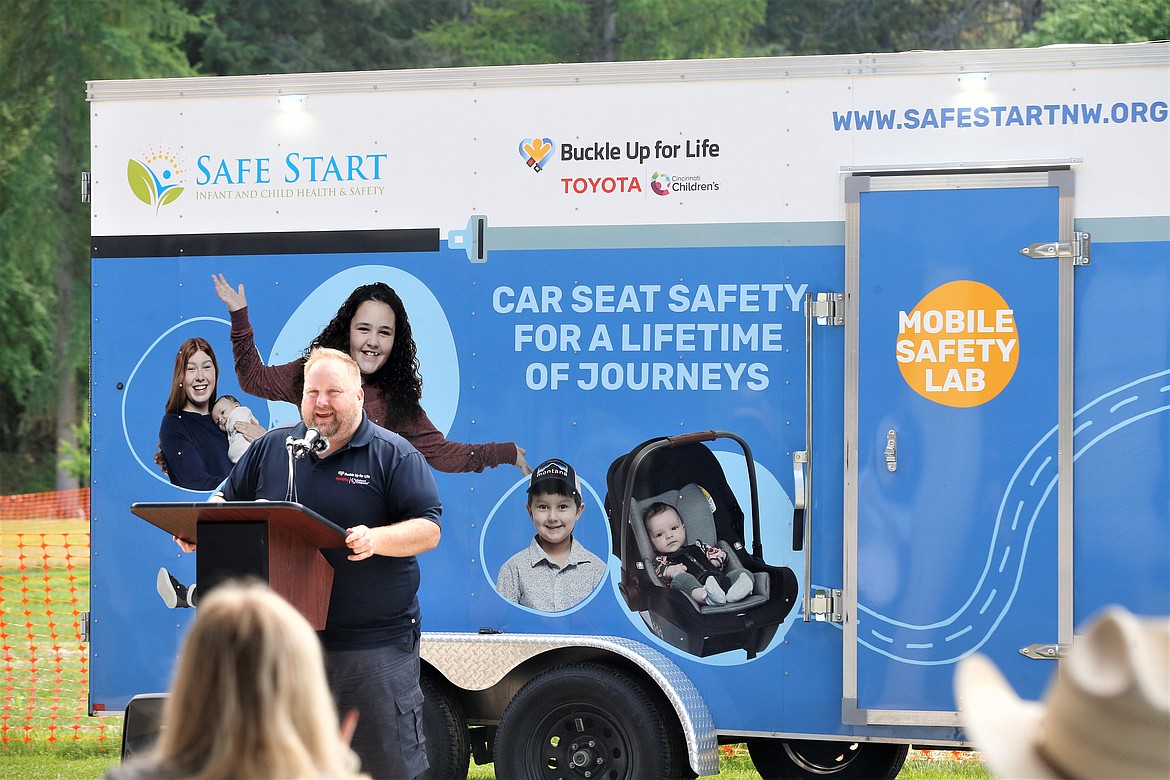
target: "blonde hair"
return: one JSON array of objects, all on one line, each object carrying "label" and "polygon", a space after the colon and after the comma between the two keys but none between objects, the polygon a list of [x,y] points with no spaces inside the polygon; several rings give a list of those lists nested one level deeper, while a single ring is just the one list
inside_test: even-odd
[{"label": "blonde hair", "polygon": [[357,756],[340,741],[337,711],[326,681],[320,642],[307,621],[287,602],[259,583],[224,583],[200,600],[197,616],[183,644],[164,711],[164,725],[154,757],[166,771],[180,777],[204,780],[235,778],[355,778]]},{"label": "blonde hair", "polygon": [[316,363],[326,360],[338,361],[343,364],[346,373],[352,384],[352,389],[359,390],[362,385],[362,376],[360,368],[357,363],[349,354],[332,348],[319,347],[312,349],[304,365],[304,373],[306,377],[309,371]]}]

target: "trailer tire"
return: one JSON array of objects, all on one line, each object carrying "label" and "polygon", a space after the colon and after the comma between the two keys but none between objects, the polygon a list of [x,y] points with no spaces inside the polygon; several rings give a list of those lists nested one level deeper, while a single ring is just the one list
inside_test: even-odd
[{"label": "trailer tire", "polygon": [[495,770],[496,777],[530,780],[583,776],[587,767],[593,777],[620,780],[693,777],[687,763],[684,739],[668,703],[629,675],[594,662],[553,667],[528,681],[505,708],[497,734]]},{"label": "trailer tire", "polygon": [[842,780],[892,780],[897,777],[905,761],[909,747],[903,744],[810,740],[761,739],[748,741],[747,746],[754,765],[764,780],[801,780],[829,776]]},{"label": "trailer tire", "polygon": [[469,732],[460,703],[443,683],[424,672],[420,677],[420,686],[424,694],[423,723],[425,738],[425,749],[430,767],[420,778],[433,778],[463,780],[467,778],[471,753]]}]

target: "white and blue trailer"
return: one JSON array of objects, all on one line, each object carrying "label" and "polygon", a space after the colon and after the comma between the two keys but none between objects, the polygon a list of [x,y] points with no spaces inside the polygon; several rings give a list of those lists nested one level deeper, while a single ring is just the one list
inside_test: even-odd
[{"label": "white and blue trailer", "polygon": [[[522,473],[509,466],[468,474],[435,473],[444,503],[442,544],[422,557],[423,662],[431,756],[438,775],[465,773],[470,749],[505,777],[643,777],[717,773],[717,743],[746,741],[764,777],[896,774],[908,745],[968,747],[951,684],[956,662],[977,651],[991,656],[1022,696],[1038,698],[1079,624],[1108,603],[1146,615],[1170,613],[1170,46],[1165,43],[1035,49],[90,82],[92,109],[92,712],[122,712],[135,694],[165,690],[191,610],[168,610],[154,592],[160,565],[190,582],[196,565],[162,531],[130,513],[131,503],[204,501],[210,493],[174,487],[153,462],[176,347],[191,335],[208,339],[221,361],[219,392],[237,394],[267,428],[296,421],[297,409],[240,393],[232,368],[228,315],[211,286],[212,273],[245,286],[259,353],[268,364],[294,360],[356,285],[384,280],[402,295],[417,339],[427,415],[455,442],[517,441],[531,463],[561,456],[578,468],[587,505],[576,538],[608,562],[607,576],[589,598],[565,612],[541,613],[504,600],[495,589],[498,567],[531,538]],[[659,602],[631,524],[646,486],[626,473],[642,466],[676,475],[669,453],[702,448],[708,457],[678,472],[700,487],[727,478],[737,554],[768,578],[760,614],[745,606],[705,622]]]}]

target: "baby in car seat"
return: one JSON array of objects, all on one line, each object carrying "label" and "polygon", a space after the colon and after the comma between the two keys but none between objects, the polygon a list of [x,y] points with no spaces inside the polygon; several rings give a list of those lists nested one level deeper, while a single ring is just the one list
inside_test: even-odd
[{"label": "baby in car seat", "polygon": [[709,545],[700,540],[687,545],[685,524],[675,508],[663,502],[654,502],[644,511],[644,521],[648,535],[655,551],[655,574],[673,589],[688,593],[698,604],[717,605],[739,601],[752,593],[754,583],[749,571],[741,570],[733,578],[725,573],[727,566],[727,553],[719,547]]}]

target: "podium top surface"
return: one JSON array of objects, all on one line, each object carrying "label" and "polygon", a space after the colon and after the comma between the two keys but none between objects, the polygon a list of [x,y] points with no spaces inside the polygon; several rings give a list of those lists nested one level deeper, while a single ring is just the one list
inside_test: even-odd
[{"label": "podium top surface", "polygon": [[200,523],[213,522],[263,522],[274,523],[295,533],[317,548],[344,548],[345,530],[308,507],[295,502],[273,501],[249,501],[245,502],[137,502],[131,505],[131,512],[172,535],[197,544],[197,528]]}]

